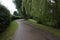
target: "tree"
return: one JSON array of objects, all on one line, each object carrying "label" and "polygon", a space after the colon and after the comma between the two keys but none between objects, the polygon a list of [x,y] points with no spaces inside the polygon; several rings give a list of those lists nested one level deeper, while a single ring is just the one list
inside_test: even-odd
[{"label": "tree", "polygon": [[20,15],[16,12],[18,11],[14,11],[14,14],[13,15],[18,16]]},{"label": "tree", "polygon": [[56,9],[55,13],[56,11],[56,16],[57,22],[55,26],[56,28],[60,28],[60,0],[54,0],[55,2],[55,7],[56,5],[55,11]]},{"label": "tree", "polygon": [[25,7],[23,7],[22,16],[24,19],[27,19],[28,17],[26,13]]},{"label": "tree", "polygon": [[[60,19],[60,0],[14,0],[17,2],[14,2],[18,5],[16,5],[19,12],[20,13],[21,11],[21,16],[22,14],[23,18],[28,18],[26,17],[31,18],[32,18],[38,22],[39,23],[43,23],[41,24],[52,26],[56,28],[60,28],[59,25],[60,27],[60,21],[59,23]],[[18,1],[19,1],[19,2],[18,3]],[[21,2],[20,3],[20,1],[21,1]]]},{"label": "tree", "polygon": [[22,13],[22,7],[21,9],[22,5],[22,0],[14,0],[16,1],[12,1],[14,2],[19,13],[20,16]]}]

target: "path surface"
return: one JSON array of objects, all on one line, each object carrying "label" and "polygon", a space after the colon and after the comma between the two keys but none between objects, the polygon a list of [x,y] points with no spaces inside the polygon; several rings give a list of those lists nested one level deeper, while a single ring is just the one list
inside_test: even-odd
[{"label": "path surface", "polygon": [[54,36],[47,31],[45,30],[43,30],[39,28],[34,25],[32,25],[32,24],[27,22],[27,21],[22,20],[17,20],[18,26],[18,27],[15,34],[14,35],[12,40],[60,40],[60,39]]}]

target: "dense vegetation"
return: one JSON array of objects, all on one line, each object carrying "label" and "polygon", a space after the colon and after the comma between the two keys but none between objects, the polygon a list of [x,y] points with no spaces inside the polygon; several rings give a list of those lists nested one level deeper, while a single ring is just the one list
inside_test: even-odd
[{"label": "dense vegetation", "polygon": [[12,21],[18,19],[20,19],[20,17],[18,13],[16,12],[18,11],[14,11],[13,15],[10,16],[12,16],[11,19]]},{"label": "dense vegetation", "polygon": [[21,9],[22,4],[22,0],[14,0],[16,1],[12,1],[16,4],[16,7],[18,10],[20,16],[22,12],[21,11],[22,7]]},{"label": "dense vegetation", "polygon": [[6,28],[7,28],[10,23],[11,19],[10,13],[8,9],[2,5],[0,3],[0,32],[1,32]]},{"label": "dense vegetation", "polygon": [[[10,12],[6,7],[1,4],[0,5],[0,40],[11,40],[13,38],[11,38],[14,33],[15,32],[18,25],[16,22],[17,21],[11,21],[14,19],[15,20],[10,13]],[[14,13],[16,14],[15,11]],[[12,20],[12,18],[13,18],[13,19]]]},{"label": "dense vegetation", "polygon": [[[55,28],[60,28],[60,4],[59,6],[60,2],[59,0],[51,0],[53,1],[49,0],[15,0],[15,3],[18,10],[22,17],[26,19],[27,17],[27,19],[30,18],[36,20],[37,22],[38,23],[46,25],[53,26]],[[18,4],[18,5],[17,6],[17,4]]]},{"label": "dense vegetation", "polygon": [[14,11],[13,15],[18,16],[19,16],[18,12],[16,11]]}]

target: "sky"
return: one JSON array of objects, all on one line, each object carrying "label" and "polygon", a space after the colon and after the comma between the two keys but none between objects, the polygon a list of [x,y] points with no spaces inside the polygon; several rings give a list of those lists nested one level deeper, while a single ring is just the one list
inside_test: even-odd
[{"label": "sky", "polygon": [[0,0],[1,5],[2,4],[10,10],[10,11],[12,15],[14,11],[17,11],[16,7],[12,0]]}]

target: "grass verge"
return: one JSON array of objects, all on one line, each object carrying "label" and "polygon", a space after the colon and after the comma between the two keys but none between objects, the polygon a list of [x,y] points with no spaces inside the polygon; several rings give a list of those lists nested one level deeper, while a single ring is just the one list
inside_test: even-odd
[{"label": "grass verge", "polygon": [[35,20],[29,19],[28,18],[28,22],[29,22],[33,24],[38,26],[38,27],[48,31],[54,35],[60,38],[60,29],[56,29],[51,27],[40,24],[38,24]]},{"label": "grass verge", "polygon": [[16,22],[17,21],[12,21],[14,22],[11,22],[9,27],[2,33],[0,35],[0,40],[11,40],[12,36],[16,30],[16,29],[18,25]]}]

